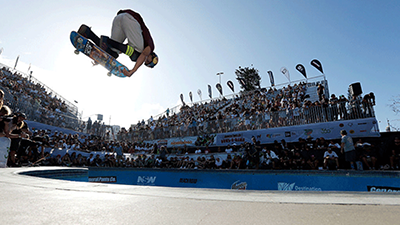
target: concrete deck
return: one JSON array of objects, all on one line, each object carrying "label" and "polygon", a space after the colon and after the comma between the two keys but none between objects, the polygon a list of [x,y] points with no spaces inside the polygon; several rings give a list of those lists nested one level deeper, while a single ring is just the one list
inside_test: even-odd
[{"label": "concrete deck", "polygon": [[249,191],[156,187],[76,182],[19,175],[21,171],[56,169],[61,168],[6,168],[0,170],[0,224],[175,224],[272,224],[276,225],[284,224],[397,224],[400,220],[400,194],[391,193],[307,192]]}]

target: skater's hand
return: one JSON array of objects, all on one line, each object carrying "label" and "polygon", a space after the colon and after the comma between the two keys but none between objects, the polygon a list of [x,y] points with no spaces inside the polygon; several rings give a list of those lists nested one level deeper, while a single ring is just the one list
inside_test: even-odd
[{"label": "skater's hand", "polygon": [[95,66],[97,66],[99,63],[95,61],[92,61],[92,65]]},{"label": "skater's hand", "polygon": [[122,72],[125,76],[130,77],[134,74],[134,70],[133,69],[129,71],[126,69],[122,69]]}]

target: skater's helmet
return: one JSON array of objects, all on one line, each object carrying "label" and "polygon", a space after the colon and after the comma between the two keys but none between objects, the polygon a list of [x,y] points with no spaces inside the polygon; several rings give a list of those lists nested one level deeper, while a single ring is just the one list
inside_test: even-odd
[{"label": "skater's helmet", "polygon": [[144,65],[148,66],[146,67],[154,68],[154,66],[158,64],[158,57],[156,53],[154,52],[153,51],[150,55],[152,56],[152,61],[149,63]]}]

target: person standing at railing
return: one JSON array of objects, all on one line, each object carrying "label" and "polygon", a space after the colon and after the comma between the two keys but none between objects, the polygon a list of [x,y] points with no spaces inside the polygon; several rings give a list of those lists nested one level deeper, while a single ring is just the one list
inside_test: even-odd
[{"label": "person standing at railing", "polygon": [[358,96],[352,96],[352,100],[351,98],[350,103],[351,111],[350,118],[353,119],[363,118],[363,116],[361,112],[361,104],[360,97]]},{"label": "person standing at railing", "polygon": [[330,109],[330,111],[332,118],[332,120],[336,121],[338,120],[338,116],[339,112],[338,109],[338,105],[339,99],[334,95],[336,94],[332,94],[330,99],[329,102],[331,111]]},{"label": "person standing at railing", "polygon": [[373,107],[375,104],[375,96],[373,92],[369,92],[371,93],[365,95],[362,100],[362,105],[365,116],[369,117],[373,116]]},{"label": "person standing at railing", "polygon": [[325,88],[322,84],[318,84],[317,90],[318,98],[319,96],[319,100],[320,102],[323,98],[324,92],[325,92]]},{"label": "person standing at railing", "polygon": [[348,102],[347,97],[346,99],[344,95],[341,95],[339,98],[339,102],[338,100],[339,106],[339,113],[341,120],[346,120],[348,119],[348,115],[346,107],[346,105]]}]

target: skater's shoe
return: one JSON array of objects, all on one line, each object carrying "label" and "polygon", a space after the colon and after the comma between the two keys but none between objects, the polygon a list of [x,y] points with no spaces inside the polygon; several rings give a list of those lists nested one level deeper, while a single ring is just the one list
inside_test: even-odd
[{"label": "skater's shoe", "polygon": [[88,38],[90,34],[91,30],[91,28],[84,24],[82,24],[78,30],[78,32],[77,33],[83,36],[83,37]]},{"label": "skater's shoe", "polygon": [[108,42],[109,38],[110,37],[105,36],[101,36],[100,39],[100,44],[99,46],[105,51],[110,54],[110,55],[116,59],[117,57],[118,59],[119,54],[111,49],[111,48]]}]

